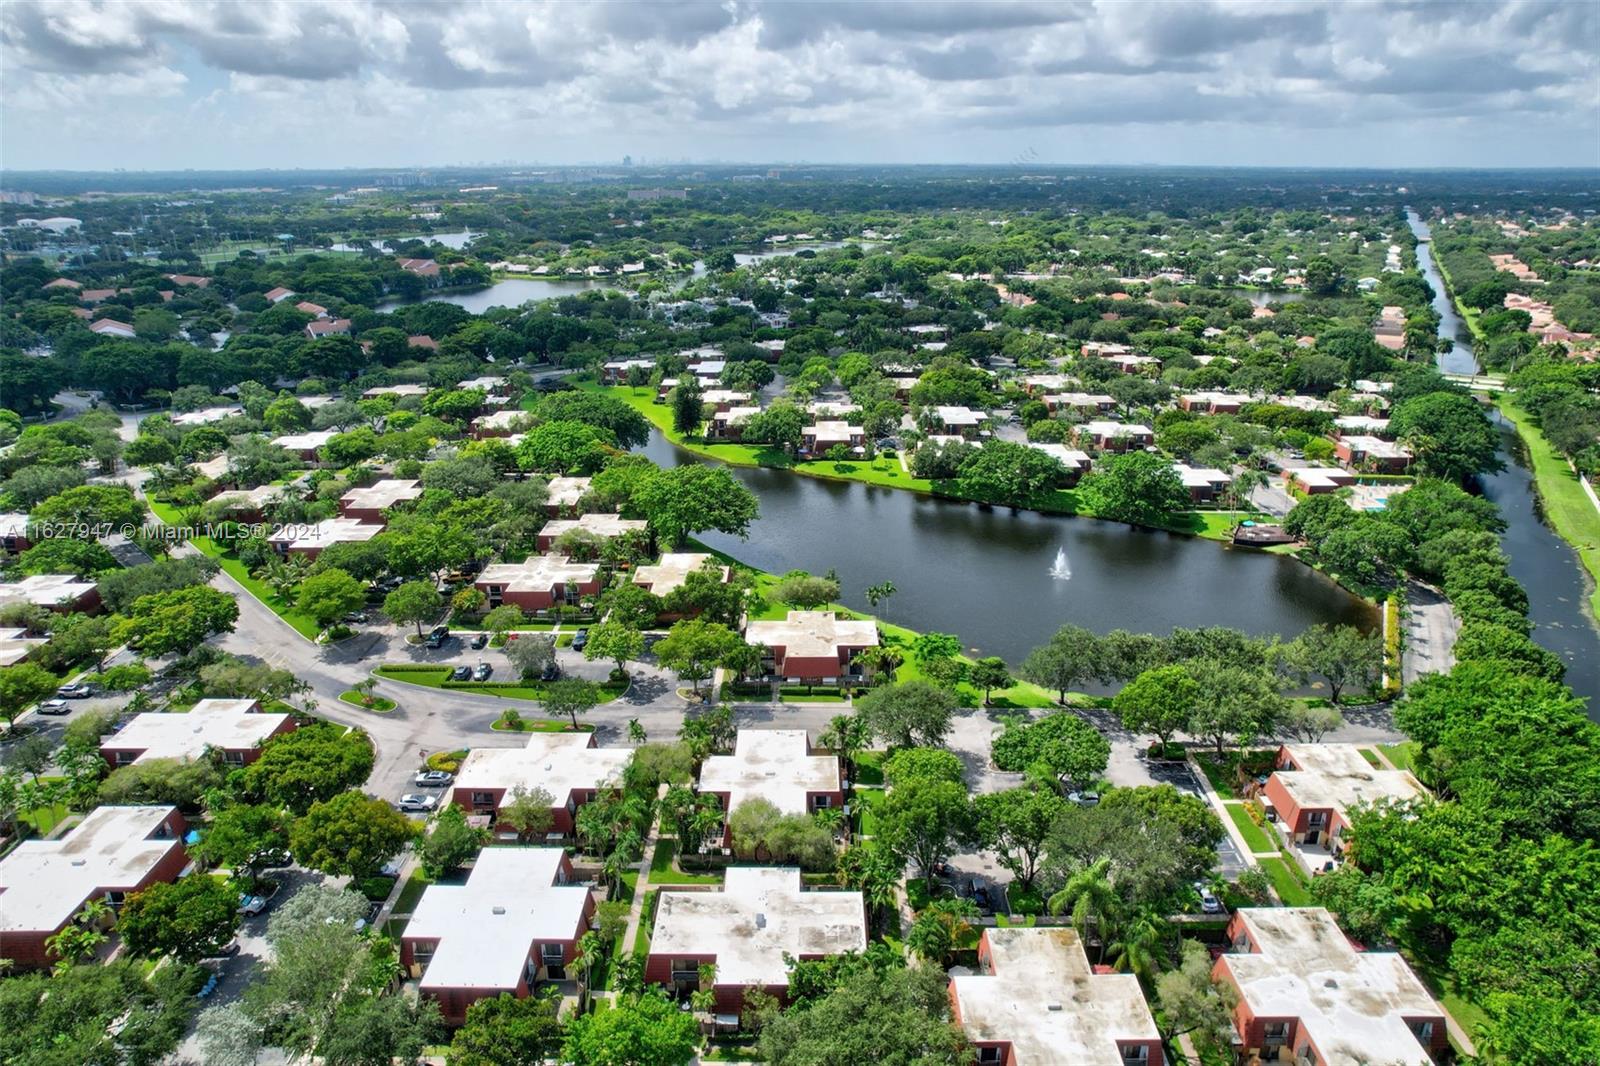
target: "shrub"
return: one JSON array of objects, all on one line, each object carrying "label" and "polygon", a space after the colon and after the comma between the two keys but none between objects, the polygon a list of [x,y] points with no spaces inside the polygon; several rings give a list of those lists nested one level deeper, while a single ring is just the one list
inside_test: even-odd
[{"label": "shrub", "polygon": [[381,902],[387,898],[395,883],[395,879],[387,876],[378,875],[362,879],[353,886],[367,899],[377,902]]},{"label": "shrub", "polygon": [[468,753],[466,749],[447,752],[439,752],[429,755],[426,760],[427,769],[454,773],[459,770],[461,762]]}]

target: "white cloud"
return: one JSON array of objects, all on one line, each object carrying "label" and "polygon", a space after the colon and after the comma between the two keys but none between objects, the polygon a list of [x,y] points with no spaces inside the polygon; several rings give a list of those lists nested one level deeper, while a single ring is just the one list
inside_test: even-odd
[{"label": "white cloud", "polygon": [[[1522,0],[1470,5],[1237,2],[945,3],[670,0],[650,4],[413,0],[278,0],[255,4],[169,0],[14,0],[0,8],[0,81],[7,118],[0,139],[9,166],[93,166],[111,147],[145,166],[392,164],[514,158],[559,162],[634,154],[708,157],[752,152],[818,159],[895,160],[932,146],[970,161],[1005,161],[1020,130],[1077,162],[1088,142],[1111,151],[1101,158],[1208,162],[1214,146],[1252,137],[1263,147],[1257,162],[1380,162],[1402,149],[1424,163],[1496,163],[1508,135],[1538,139],[1536,162],[1594,163],[1600,136],[1600,5]],[[249,143],[239,131],[297,129],[314,136]],[[49,111],[91,106],[68,129],[49,122]],[[225,140],[246,150],[213,159],[207,147]]]}]

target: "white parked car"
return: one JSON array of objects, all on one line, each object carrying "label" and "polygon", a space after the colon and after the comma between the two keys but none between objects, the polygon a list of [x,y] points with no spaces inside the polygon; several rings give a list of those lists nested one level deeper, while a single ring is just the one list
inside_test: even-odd
[{"label": "white parked car", "polygon": [[438,804],[438,797],[417,793],[402,795],[397,805],[400,811],[412,811],[427,812],[433,810]]}]

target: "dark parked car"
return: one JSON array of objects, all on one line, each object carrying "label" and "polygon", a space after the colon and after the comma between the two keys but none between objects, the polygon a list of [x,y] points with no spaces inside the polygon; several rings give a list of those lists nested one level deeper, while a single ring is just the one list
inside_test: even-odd
[{"label": "dark parked car", "polygon": [[546,682],[552,682],[558,679],[560,675],[560,669],[558,665],[553,662],[546,665],[542,670],[540,676],[540,680]]},{"label": "dark parked car", "polygon": [[463,681],[470,680],[472,676],[472,671],[470,667],[463,665],[454,668],[451,674],[451,680],[458,681]]},{"label": "dark parked car", "polygon": [[441,648],[451,637],[447,626],[441,625],[435,627],[429,634],[425,642],[426,647],[433,649]]},{"label": "dark parked car", "polygon": [[481,650],[487,646],[489,639],[488,633],[479,633],[473,637],[469,647],[475,650]]},{"label": "dark parked car", "polygon": [[575,632],[571,646],[575,650],[581,650],[586,646],[589,632],[587,628],[582,628]]},{"label": "dark parked car", "polygon": [[480,662],[473,671],[473,678],[477,681],[485,681],[491,676],[493,669],[491,664],[484,662]]}]

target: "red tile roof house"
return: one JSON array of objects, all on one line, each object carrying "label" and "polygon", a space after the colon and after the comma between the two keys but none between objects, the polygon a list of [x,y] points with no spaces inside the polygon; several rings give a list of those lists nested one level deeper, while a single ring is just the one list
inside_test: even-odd
[{"label": "red tile roof house", "polygon": [[863,428],[841,421],[819,421],[813,425],[802,428],[801,456],[811,458],[824,456],[833,447],[842,445],[853,451],[864,446],[865,437]]},{"label": "red tile roof house", "polygon": [[[718,795],[726,816],[752,798],[766,799],[783,814],[807,815],[817,810],[841,808],[844,801],[842,777],[837,756],[813,754],[806,730],[741,729],[738,733],[733,754],[710,756],[702,764],[698,786],[700,792]],[[723,846],[731,846],[731,833],[725,829]]]},{"label": "red tile roof house", "polygon": [[342,335],[348,335],[353,327],[350,319],[327,320],[317,319],[307,324],[305,331],[309,339],[316,339],[327,336]]},{"label": "red tile roof house", "polygon": [[611,539],[629,534],[645,534],[648,530],[648,523],[643,520],[628,520],[615,513],[589,513],[574,519],[559,519],[547,523],[537,535],[537,546],[540,551],[548,551],[556,540],[569,531],[576,529],[583,530],[605,539]]},{"label": "red tile roof house", "polygon": [[790,610],[784,620],[752,621],[747,624],[745,636],[748,642],[765,646],[764,666],[768,675],[808,682],[832,682],[859,676],[862,669],[851,662],[857,652],[880,644],[876,624],[870,620],[840,620],[834,612]]},{"label": "red tile roof house", "polygon": [[136,338],[136,334],[132,326],[112,319],[107,318],[92,322],[89,327],[90,331],[103,336],[110,336],[128,339]]},{"label": "red tile roof house", "polygon": [[508,604],[530,611],[544,611],[558,605],[576,605],[583,597],[598,596],[602,586],[599,564],[574,562],[564,555],[533,555],[517,563],[496,563],[483,569],[474,580],[475,588],[484,593],[489,609]]},{"label": "red tile roof house", "polygon": [[576,956],[576,941],[585,933],[596,906],[589,888],[572,884],[572,864],[561,848],[507,847],[482,850],[463,885],[432,884],[425,890],[400,941],[400,962],[409,974],[420,978],[419,991],[438,1003],[445,1021],[460,1026],[471,1003],[506,993],[525,999],[539,980],[564,981],[567,967]]},{"label": "red tile roof house", "polygon": [[1335,454],[1342,462],[1354,466],[1367,466],[1377,472],[1394,474],[1403,473],[1411,464],[1413,457],[1411,451],[1403,445],[1368,435],[1342,435],[1334,443]]},{"label": "red tile roof house", "polygon": [[1353,1066],[1370,1063],[1430,1066],[1448,1047],[1445,1013],[1398,953],[1357,951],[1324,908],[1240,908],[1227,926],[1232,952],[1218,957],[1212,979],[1232,986],[1240,998],[1233,1015],[1239,1039],[1236,1049],[1245,1057],[1255,1054],[1266,1060],[1275,1056],[1307,1066]]},{"label": "red tile roof house", "polygon": [[1296,859],[1309,869],[1342,853],[1351,808],[1363,803],[1402,802],[1427,796],[1426,790],[1409,771],[1377,768],[1368,763],[1355,744],[1297,744],[1281,745],[1274,770],[1261,792],[1281,832],[1287,837]]},{"label": "red tile roof house", "polygon": [[1100,420],[1094,420],[1076,426],[1073,431],[1074,439],[1080,446],[1087,446],[1099,451],[1119,452],[1147,446],[1155,440],[1150,427],[1138,424],[1130,424]]},{"label": "red tile roof house", "polygon": [[285,524],[280,531],[269,538],[269,544],[281,555],[300,555],[313,561],[324,548],[336,543],[352,543],[368,541],[383,531],[383,526],[341,517],[324,520],[315,524]]},{"label": "red tile roof house", "polygon": [[425,335],[412,335],[408,337],[408,347],[413,348],[418,348],[433,351],[438,350],[438,344],[431,336]]},{"label": "red tile roof house", "polygon": [[817,960],[844,953],[865,951],[867,943],[864,898],[859,891],[805,890],[798,867],[729,867],[720,891],[661,890],[645,968],[645,979],[684,994],[699,988],[701,965],[715,966],[713,991],[717,1013],[737,1015],[742,1008],[747,987],[759,987],[782,1002],[789,998],[789,967],[785,955],[801,961]]},{"label": "red tile roof house", "polygon": [[1136,975],[1094,972],[1077,932],[1070,928],[986,928],[978,945],[979,973],[954,976],[949,984],[952,1014],[976,1049],[978,1063],[1008,1066],[1164,1066],[1161,1038]]},{"label": "red tile roof house", "polygon": [[181,274],[167,274],[162,276],[179,286],[191,286],[201,288],[209,287],[211,279],[207,277]]},{"label": "red tile roof house", "polygon": [[45,942],[68,924],[88,900],[105,900],[116,908],[128,894],[158,882],[174,882],[190,863],[182,843],[187,825],[175,806],[102,806],[88,813],[76,827],[57,839],[23,841],[0,861],[0,955],[19,969],[46,968],[56,960]]},{"label": "red tile roof house", "polygon": [[329,317],[329,312],[327,308],[321,305],[308,301],[301,301],[295,305],[296,310],[314,316],[315,318],[324,319]]},{"label": "red tile roof house", "polygon": [[632,749],[597,747],[593,733],[534,733],[523,748],[473,748],[463,760],[452,787],[452,802],[500,833],[515,841],[516,830],[502,824],[498,813],[515,798],[515,790],[543,788],[553,798],[551,834],[564,838],[572,834],[578,808],[595,799],[598,792],[620,787],[621,773],[631,757]]},{"label": "red tile roof house", "polygon": [[135,715],[123,729],[105,739],[99,750],[112,769],[147,759],[195,760],[212,750],[219,752],[228,766],[244,766],[258,759],[263,745],[272,738],[292,731],[297,727],[293,715],[261,713],[259,701],[249,699],[203,699],[187,713],[143,713]]},{"label": "red tile roof house", "polygon": [[369,486],[349,490],[339,500],[338,506],[341,516],[359,521],[384,525],[387,512],[401,503],[419,499],[423,493],[420,481],[412,479],[382,479]]},{"label": "red tile roof house", "polygon": [[398,265],[402,270],[426,279],[432,284],[437,284],[441,277],[441,269],[435,260],[427,259],[420,259],[406,258],[398,261]]},{"label": "red tile roof house", "polygon": [[118,289],[82,289],[79,293],[79,301],[90,304],[96,304],[118,294]]},{"label": "red tile roof house", "polygon": [[284,300],[297,295],[293,290],[283,287],[276,287],[264,293],[264,298],[274,304],[280,303]]},{"label": "red tile roof house", "polygon": [[82,289],[82,283],[65,277],[59,277],[45,284],[43,288],[47,290],[58,289],[66,289],[77,291]]}]

